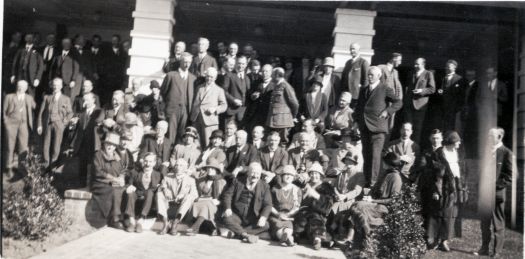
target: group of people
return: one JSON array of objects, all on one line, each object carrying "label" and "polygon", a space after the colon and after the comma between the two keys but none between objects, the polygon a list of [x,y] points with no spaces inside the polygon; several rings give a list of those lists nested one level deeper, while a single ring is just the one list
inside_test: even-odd
[{"label": "group of people", "polygon": [[[454,73],[459,63],[450,59],[446,64],[447,76],[437,86],[433,73],[425,68],[425,58],[417,58],[414,74],[407,86],[402,85],[396,68],[402,63],[402,54],[394,53],[385,65],[372,66],[360,54],[360,44],[350,43],[350,57],[340,77],[334,74],[334,58],[317,59],[311,67],[308,59],[302,59],[302,68],[295,68],[287,61],[284,68],[280,67],[280,59],[273,57],[264,65],[259,61],[253,46],[247,44],[238,55],[238,43],[231,43],[228,48],[221,42],[215,57],[209,51],[210,41],[204,37],[191,47],[193,54],[186,52],[184,41],[174,44],[174,53],[162,69],[167,73],[161,83],[153,79],[148,85],[139,78],[133,78],[129,88],[122,87],[125,74],[103,73],[111,62],[106,60],[102,69],[82,55],[94,58],[100,37],[93,37],[92,48],[86,48],[82,36],[75,37],[73,49],[71,39],[63,39],[61,52],[53,57],[49,67],[41,62],[49,57],[49,43],[42,52],[33,50],[31,34],[27,34],[25,47],[17,50],[12,63],[12,81],[16,86],[16,92],[5,95],[3,111],[8,151],[5,164],[10,172],[17,142],[19,155],[28,150],[31,130],[43,136],[43,157],[45,166],[52,168],[70,156],[79,160],[79,185],[89,187],[95,203],[111,226],[141,233],[143,219],[154,213],[164,224],[159,234],[177,234],[179,222],[185,220],[191,223],[185,234],[192,236],[203,230],[204,222],[212,223],[210,233],[239,238],[250,243],[256,242],[259,234],[270,230],[271,237],[290,247],[303,237],[316,249],[342,241],[366,242],[373,226],[380,224],[394,195],[400,193],[403,185],[414,184],[418,186],[429,247],[450,251],[448,241],[461,231],[459,212],[467,201],[466,169],[460,134],[469,135],[469,127],[461,126],[461,122],[477,121],[479,107],[491,104],[488,116],[498,117],[501,105],[508,100],[506,88],[496,77],[495,68],[487,68],[487,85],[478,85],[473,70],[467,70],[467,80]],[[504,130],[495,126],[479,136],[488,139],[489,147],[498,166],[495,172],[497,195],[494,217],[483,221],[483,245],[479,253],[489,254],[491,223],[496,231],[496,245],[492,253],[501,251],[504,226],[504,193],[512,178],[511,151],[502,145]],[[428,139],[422,135],[428,111],[437,110],[440,117],[429,137],[429,148],[422,151],[419,145]],[[40,81],[50,84],[50,92],[37,103]],[[122,48],[115,36],[109,54],[118,56]],[[48,79],[42,79],[42,70],[49,70]],[[73,66],[74,76],[66,70]],[[437,98],[437,102],[429,102],[429,98]],[[391,139],[399,131],[399,139]]]}]

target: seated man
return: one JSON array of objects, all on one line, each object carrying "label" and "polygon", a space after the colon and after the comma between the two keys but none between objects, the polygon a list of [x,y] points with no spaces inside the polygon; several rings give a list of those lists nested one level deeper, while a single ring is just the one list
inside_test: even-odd
[{"label": "seated man", "polygon": [[289,150],[299,146],[300,145],[299,141],[300,141],[299,137],[301,133],[305,133],[309,135],[311,146],[312,148],[320,150],[324,150],[326,147],[324,137],[320,134],[315,131],[316,124],[315,123],[313,119],[306,119],[306,120],[302,122],[302,132],[297,133],[293,135],[292,141],[288,149]]},{"label": "seated man", "polygon": [[358,156],[358,164],[357,162],[358,171],[363,172],[363,162],[362,147],[360,139],[360,134],[357,128],[354,129],[346,128],[341,131],[341,136],[335,139],[341,139],[337,142],[338,148],[334,149],[326,149],[325,154],[330,158],[329,160],[326,173],[327,177],[335,177],[344,169],[345,165],[343,161],[344,158],[348,152],[352,152]]},{"label": "seated man", "polygon": [[347,128],[352,128],[353,124],[353,120],[352,115],[354,111],[350,107],[350,103],[352,100],[352,95],[348,92],[343,92],[340,97],[338,105],[331,108],[330,107],[328,115],[326,118],[325,125],[326,131],[324,135],[326,141],[327,147],[331,148],[335,147],[335,142],[333,138],[335,136],[339,136],[342,129]]},{"label": "seated man", "polygon": [[320,250],[322,241],[331,241],[326,230],[326,222],[336,196],[334,189],[331,185],[323,181],[324,175],[322,167],[318,162],[314,162],[308,170],[309,180],[304,186],[302,193],[303,193],[303,199],[301,204],[301,208],[295,217],[294,224],[294,235],[299,236],[304,235],[312,244],[315,250]]},{"label": "seated man", "polygon": [[[142,232],[142,227],[143,219],[147,217],[151,209],[154,196],[160,184],[162,176],[160,172],[153,170],[156,162],[156,154],[149,152],[144,155],[143,169],[139,172],[133,171],[128,179],[128,183],[126,187],[127,201],[125,214],[129,217],[129,224],[126,228],[126,231],[130,232],[134,231],[138,233]],[[135,225],[135,214],[137,208],[140,213],[138,220]]]},{"label": "seated man", "polygon": [[156,170],[162,173],[162,175],[166,175],[168,170],[169,165],[169,161],[171,153],[171,143],[167,137],[164,137],[168,131],[168,123],[165,121],[159,121],[156,125],[155,131],[155,135],[145,135],[142,140],[140,147],[139,156],[139,161],[142,161],[146,153],[151,152],[155,154],[157,159],[155,169]]},{"label": "seated man", "polygon": [[232,146],[235,146],[236,141],[235,138],[235,133],[237,132],[238,128],[236,122],[233,120],[231,120],[227,122],[225,128],[225,138],[223,142],[224,148],[226,149]]},{"label": "seated man", "polygon": [[419,145],[412,140],[410,138],[413,132],[411,123],[408,122],[403,124],[400,130],[400,139],[395,140],[390,142],[387,149],[387,152],[393,152],[400,156],[401,160],[405,162],[405,165],[401,168],[401,172],[404,180],[409,180],[413,181],[413,182],[417,180],[417,175],[415,172],[417,168],[414,164],[414,162],[419,160],[420,150]]},{"label": "seated man", "polygon": [[263,169],[263,179],[272,186],[276,186],[280,185],[281,180],[280,176],[285,165],[288,165],[288,153],[284,148],[280,147],[280,143],[281,139],[279,133],[272,131],[269,135],[267,139],[268,145],[259,150],[257,159],[259,163],[260,162]]},{"label": "seated man", "polygon": [[269,226],[267,220],[272,210],[272,200],[270,186],[264,181],[260,180],[261,176],[262,168],[260,164],[256,162],[252,162],[249,166],[247,175],[241,179],[235,179],[233,183],[224,191],[221,203],[222,203],[225,209],[222,220],[224,227],[231,231],[245,242],[253,243],[257,242],[259,234],[268,230]]},{"label": "seated man", "polygon": [[251,140],[251,144],[258,150],[259,150],[265,146],[266,146],[266,144],[264,140],[263,141],[264,135],[264,128],[261,126],[255,126],[252,131]]},{"label": "seated man", "polygon": [[290,164],[295,167],[300,178],[306,182],[308,178],[306,170],[311,166],[313,162],[319,162],[321,159],[321,154],[316,150],[311,147],[311,141],[307,133],[303,132],[299,136],[299,140],[300,146],[294,148],[288,151],[289,156],[289,160],[288,164]]},{"label": "seated man", "polygon": [[256,160],[257,154],[257,149],[247,142],[247,134],[244,130],[240,130],[235,133],[236,142],[234,146],[229,147],[226,151],[225,171],[226,175],[226,179],[229,183],[233,179],[237,177],[240,172],[244,172],[249,163]]},{"label": "seated man", "polygon": [[[192,207],[195,200],[198,196],[195,179],[187,174],[188,167],[187,162],[183,159],[171,160],[171,169],[163,179],[159,190],[157,193],[157,206],[158,214],[162,217],[163,223],[163,227],[159,234],[163,235],[169,231],[169,235],[177,235],[177,225],[184,217],[188,211]],[[168,210],[171,206],[176,210],[175,219],[170,219],[170,224],[168,224]]]}]

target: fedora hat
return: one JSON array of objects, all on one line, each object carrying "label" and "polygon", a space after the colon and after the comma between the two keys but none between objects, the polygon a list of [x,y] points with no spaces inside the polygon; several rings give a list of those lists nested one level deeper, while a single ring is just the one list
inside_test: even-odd
[{"label": "fedora hat", "polygon": [[224,140],[224,134],[222,130],[214,130],[209,138],[210,140],[216,138],[222,138],[220,139]]},{"label": "fedora hat", "polygon": [[117,134],[112,132],[108,132],[104,140],[104,143],[113,145],[117,146],[120,145],[120,136]]},{"label": "fedora hat", "polygon": [[201,168],[205,169],[208,168],[212,168],[216,169],[220,173],[222,172],[222,168],[223,166],[216,160],[218,159],[213,158],[209,158],[206,162],[206,164]]},{"label": "fedora hat", "polygon": [[194,137],[192,138],[196,139],[198,135],[197,129],[196,131],[196,128],[189,126],[188,128],[187,126],[183,135],[183,137],[188,135],[189,136]]},{"label": "fedora hat", "polygon": [[324,58],[322,66],[326,66],[335,67],[334,59],[331,57],[327,57],[325,58]]},{"label": "fedora hat", "polygon": [[323,78],[320,76],[318,75],[314,77],[310,82],[310,86],[307,90],[308,92],[313,91],[315,86],[318,85],[321,87],[323,86]]},{"label": "fedora hat", "polygon": [[324,174],[322,166],[318,163],[320,162],[314,162],[310,167],[308,170],[308,173],[313,172],[317,172],[324,176],[326,174]]}]

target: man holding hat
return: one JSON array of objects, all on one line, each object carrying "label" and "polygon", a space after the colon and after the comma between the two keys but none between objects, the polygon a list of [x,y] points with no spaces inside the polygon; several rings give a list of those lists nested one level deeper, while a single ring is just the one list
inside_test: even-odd
[{"label": "man holding hat", "polygon": [[183,136],[183,143],[176,145],[171,155],[172,159],[184,159],[188,164],[188,168],[190,174],[196,172],[196,163],[201,153],[201,150],[199,144],[198,138],[198,134],[197,130],[193,127],[190,126],[185,129]]},{"label": "man holding hat", "polygon": [[341,92],[341,81],[339,77],[333,73],[334,67],[335,67],[334,63],[334,59],[331,57],[326,57],[323,62],[322,67],[322,71],[321,78],[322,86],[321,91],[328,101],[328,107],[332,107],[332,106],[336,105]]}]

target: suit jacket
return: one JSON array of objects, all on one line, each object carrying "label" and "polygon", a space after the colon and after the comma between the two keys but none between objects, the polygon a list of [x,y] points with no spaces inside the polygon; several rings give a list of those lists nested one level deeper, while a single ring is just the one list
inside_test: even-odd
[{"label": "suit jacket", "polygon": [[393,68],[392,71],[389,70],[387,65],[386,64],[377,66],[381,69],[382,73],[380,80],[389,87],[393,89],[396,95],[399,99],[403,99],[403,89],[401,84],[399,80],[399,75],[397,69]]},{"label": "suit jacket", "polygon": [[231,174],[234,170],[234,169],[241,166],[246,167],[252,162],[256,160],[258,152],[256,148],[250,144],[246,143],[238,154],[237,150],[237,146],[232,146],[227,149],[226,152],[225,170]]},{"label": "suit jacket", "polygon": [[[404,101],[404,105],[408,108],[408,105],[412,105],[415,110],[419,110],[425,107],[429,100],[430,95],[434,94],[436,87],[433,73],[425,69],[418,78],[417,73],[418,72],[414,72],[411,79],[410,83],[406,89]],[[412,91],[416,89],[422,89],[422,93],[415,95]]]},{"label": "suit jacket", "polygon": [[[62,57],[62,51],[60,51],[53,61],[52,66],[51,64],[52,70],[52,78],[57,77],[62,78],[64,84],[68,87],[69,83],[76,80],[79,73],[79,64],[76,58],[74,49],[70,49],[68,53],[65,57]],[[75,87],[81,87],[76,85]]]},{"label": "suit jacket", "polygon": [[48,60],[46,60],[45,53],[46,55],[45,50],[47,46],[47,44],[43,46],[37,49],[37,50],[40,54],[43,60],[44,67],[44,71],[45,75],[49,78],[49,74],[51,69],[51,66],[53,62],[57,55],[59,55],[59,51],[57,46],[52,46],[53,52],[54,53],[50,53],[50,59]]},{"label": "suit jacket", "polygon": [[[244,78],[243,82],[239,77],[239,73],[235,72],[226,75],[224,81],[224,85],[225,95],[228,102],[228,108],[226,112],[227,115],[235,115],[238,121],[243,119],[246,108],[247,103],[247,96],[250,91],[251,85],[249,77],[244,72],[243,74]],[[234,102],[235,99],[238,99],[242,101],[242,106],[237,106]]]},{"label": "suit jacket", "polygon": [[264,146],[258,153],[257,160],[262,166],[263,170],[278,174],[279,176],[282,172],[282,170],[285,165],[288,165],[288,152],[283,148],[277,148],[272,159],[270,156],[270,150],[268,146]]},{"label": "suit jacket", "polygon": [[[261,216],[268,218],[271,212],[272,208],[272,200],[270,187],[264,180],[259,180],[256,185],[254,189],[253,204],[254,213],[257,218]],[[221,201],[225,209],[230,209],[235,212],[239,206],[240,201],[239,200],[241,194],[246,185],[244,181],[236,180],[224,190]]]},{"label": "suit jacket", "polygon": [[496,190],[500,193],[499,196],[505,201],[505,189],[512,183],[512,179],[513,161],[512,159],[513,155],[511,150],[503,145],[496,149]]},{"label": "suit jacket", "polygon": [[82,77],[91,80],[93,79],[93,74],[95,73],[95,69],[93,60],[93,56],[92,56],[90,51],[88,50],[82,50],[82,54],[81,55],[80,50],[74,49],[73,48],[79,67],[79,73],[77,76],[77,83],[82,83]]},{"label": "suit jacket", "polygon": [[365,127],[370,131],[376,133],[388,133],[389,130],[388,125],[388,118],[380,118],[380,115],[385,109],[390,116],[402,107],[402,101],[395,96],[394,90],[381,83],[379,83],[374,90],[370,91],[369,85],[362,89],[362,93],[359,97],[356,109],[356,118],[359,122],[359,126],[363,128]]},{"label": "suit jacket", "polygon": [[[259,83],[256,87],[252,88],[247,97],[247,106],[246,111],[244,117],[245,122],[242,124],[247,126],[247,129],[250,129],[257,125],[265,125],[266,121],[264,114],[268,114],[270,106],[271,100],[272,92],[275,86],[275,84],[272,80],[265,89],[263,86],[263,83]],[[259,97],[255,100],[251,100],[251,95],[256,92],[260,93]]]},{"label": "suit jacket", "polygon": [[327,97],[328,103],[328,107],[330,107],[338,104],[338,101],[342,91],[341,79],[336,75],[332,73],[331,76],[330,81],[332,88],[330,94],[331,95]]},{"label": "suit jacket", "polygon": [[137,189],[135,191],[136,195],[140,197],[145,196],[146,192],[150,190],[154,192],[156,192],[161,183],[162,177],[161,173],[155,170],[153,170],[151,174],[151,178],[149,186],[144,186],[142,182],[142,180],[144,173],[143,171],[138,172],[134,170],[133,170],[128,177],[127,182],[126,189],[129,185],[133,185]]},{"label": "suit jacket", "polygon": [[[31,87],[36,79],[41,80],[44,69],[44,65],[42,57],[37,51],[34,47],[29,50],[29,52],[24,48],[19,49],[16,53],[13,60],[12,71],[12,76],[15,76],[15,80],[19,80],[21,79],[28,80],[28,83]],[[27,60],[25,64],[24,59],[28,59]]]},{"label": "suit jacket", "polygon": [[[4,100],[2,112],[3,123],[6,125],[13,123],[17,123],[14,119],[15,113],[17,113],[16,107],[17,97],[16,93],[12,93],[6,95]],[[33,112],[36,107],[36,104],[33,98],[29,94],[24,94],[25,106],[26,106],[27,118],[26,118],[28,125],[31,130],[33,129]]]},{"label": "suit jacket", "polygon": [[502,115],[503,104],[507,102],[509,98],[508,93],[507,85],[503,82],[498,79],[496,83],[496,87],[492,91],[488,86],[488,82],[486,81],[480,84],[479,89],[479,97],[478,97],[480,101],[479,106],[482,106],[484,110],[489,109],[489,112],[491,112],[498,116]]},{"label": "suit jacket", "polygon": [[360,56],[355,59],[355,61],[351,59],[347,61],[343,70],[342,75],[342,88],[349,91],[352,95],[352,99],[358,99],[360,91],[360,89],[368,85],[367,75],[368,69],[370,65],[369,62]]},{"label": "suit jacket", "polygon": [[101,109],[96,107],[88,117],[87,112],[85,109],[78,115],[79,120],[78,120],[76,128],[75,133],[71,146],[75,154],[81,153],[92,154],[101,147],[101,141],[99,132],[97,132],[97,127],[102,123],[103,117],[103,112]]},{"label": "suit jacket", "polygon": [[334,106],[329,109],[328,117],[327,115],[326,119],[325,126],[327,129],[334,130],[340,130],[346,128],[351,127],[353,123],[353,119],[352,114],[355,112],[348,106],[341,110],[336,114],[339,108],[339,106]]},{"label": "suit jacket", "polygon": [[459,112],[463,104],[463,81],[461,76],[454,74],[451,79],[452,80],[447,80],[447,76],[444,77],[441,86],[437,89],[443,90],[441,98],[441,104],[442,112],[446,115],[454,114],[457,112]]},{"label": "suit jacket", "polygon": [[172,71],[176,71],[180,67],[180,63],[182,59],[182,55],[178,56],[175,56],[169,59],[169,61],[165,62],[162,69],[164,73],[168,73]]},{"label": "suit jacket", "polygon": [[139,151],[138,158],[139,160],[143,158],[147,152],[151,152],[157,155],[157,159],[155,169],[159,171],[164,175],[167,173],[168,169],[166,166],[162,165],[163,162],[169,162],[171,154],[171,143],[165,136],[162,145],[159,146],[155,135],[147,135],[143,137],[143,138],[141,143],[139,147]]},{"label": "suit jacket", "polygon": [[[60,117],[60,121],[64,127],[68,124],[73,115],[71,102],[69,97],[63,94],[61,94],[58,100],[58,109],[59,109],[58,113]],[[42,127],[45,128],[50,122],[50,106],[55,102],[54,95],[45,95],[44,99],[39,112],[38,121],[38,127]]]},{"label": "suit jacket", "polygon": [[314,102],[312,102],[312,93],[310,92],[305,95],[304,99],[299,106],[299,117],[303,116],[307,119],[319,119],[323,124],[328,112],[329,102],[327,97],[321,92],[318,93]]},{"label": "suit jacket", "polygon": [[403,141],[401,139],[397,139],[392,141],[388,145],[387,152],[393,152],[400,156],[407,155],[413,159],[407,162],[401,169],[401,173],[408,177],[412,172],[417,170],[415,163],[419,161],[420,151],[419,145],[410,139],[406,147],[403,145]]},{"label": "suit jacket", "polygon": [[127,105],[123,104],[122,104],[115,115],[115,113],[113,107],[108,107],[105,109],[104,110],[104,119],[112,119],[119,125],[123,125],[125,121],[125,114],[129,111]]},{"label": "suit jacket", "polygon": [[[206,85],[204,84],[199,86],[193,104],[190,117],[190,121],[195,122],[197,121],[199,115],[202,115],[205,126],[209,126],[218,125],[219,122],[218,115],[226,111],[227,107],[226,99],[224,94],[224,90],[215,84],[210,85],[208,90],[206,90]],[[213,108],[217,110],[212,114],[208,114],[205,112],[208,108]]]},{"label": "suit jacket", "polygon": [[194,96],[194,85],[196,77],[188,71],[186,80],[183,80],[179,71],[172,71],[167,74],[164,79],[161,88],[161,96],[163,96],[166,103],[166,114],[170,115],[178,109],[185,109],[188,115],[190,113],[193,102]]},{"label": "suit jacket", "polygon": [[277,84],[276,84],[272,92],[270,107],[268,114],[266,125],[271,128],[290,128],[294,126],[293,119],[298,113],[299,104],[293,89],[286,81],[283,81]]},{"label": "suit jacket", "polygon": [[[84,110],[83,103],[83,95],[78,95],[74,98],[72,106],[73,111],[75,114],[79,114]],[[100,108],[100,101],[99,96],[93,93],[95,101],[95,104],[97,108]]]},{"label": "suit jacket", "polygon": [[206,70],[210,67],[214,67],[218,69],[219,70],[216,60],[211,56],[207,54],[201,59],[200,59],[198,55],[194,56],[192,64],[190,68],[190,70],[197,78],[202,77],[204,77],[205,73]]}]

